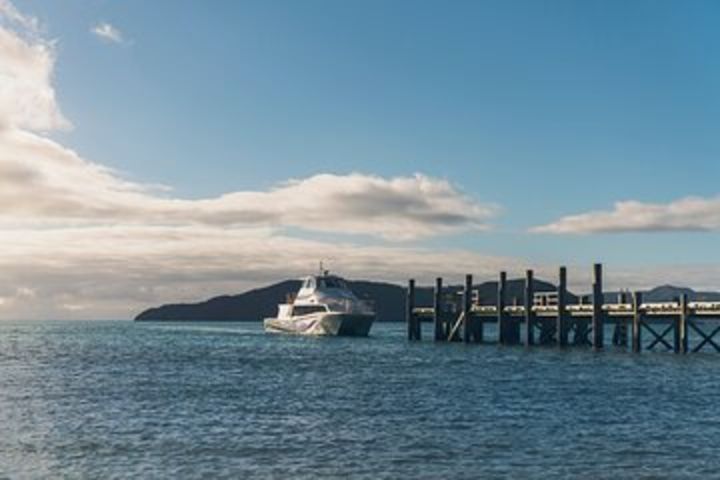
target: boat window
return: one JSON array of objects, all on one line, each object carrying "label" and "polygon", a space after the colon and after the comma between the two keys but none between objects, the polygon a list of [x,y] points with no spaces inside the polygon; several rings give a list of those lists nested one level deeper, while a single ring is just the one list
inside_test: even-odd
[{"label": "boat window", "polygon": [[305,288],[312,289],[316,288],[315,287],[315,282],[313,278],[308,278],[305,283]]},{"label": "boat window", "polygon": [[293,316],[300,316],[318,312],[325,312],[326,310],[325,305],[295,305],[293,309]]}]

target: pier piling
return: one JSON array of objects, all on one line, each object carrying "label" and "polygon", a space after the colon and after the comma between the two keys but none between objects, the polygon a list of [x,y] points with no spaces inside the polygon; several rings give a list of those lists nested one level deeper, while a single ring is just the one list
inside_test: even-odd
[{"label": "pier piling", "polygon": [[445,334],[444,315],[442,301],[443,281],[441,277],[436,278],[434,294],[433,314],[434,332],[434,341],[440,341],[445,340]]},{"label": "pier piling", "polygon": [[534,314],[533,310],[534,296],[534,275],[533,270],[527,270],[526,273],[525,284],[524,309],[526,333],[526,345],[531,347],[534,343]]},{"label": "pier piling", "polygon": [[688,304],[688,297],[687,293],[683,293],[680,298],[680,314],[677,320],[676,347],[676,353],[678,350],[682,353],[688,353],[688,325],[687,325],[689,313]]},{"label": "pier piling", "polygon": [[465,280],[463,299],[463,314],[464,318],[463,339],[464,343],[469,343],[474,336],[476,341],[478,341],[477,337],[477,333],[473,331],[474,323],[471,315],[472,285],[472,274],[467,274]]},{"label": "pier piling", "polygon": [[557,307],[556,330],[556,337],[558,345],[562,347],[567,346],[568,342],[568,332],[566,314],[567,286],[567,270],[565,266],[559,268],[559,275],[557,291]]},{"label": "pier piling", "polygon": [[496,303],[498,334],[498,340],[501,345],[506,343],[508,339],[506,338],[508,332],[507,317],[505,313],[505,302],[507,279],[507,275],[505,271],[501,271],[499,276],[497,294]]},{"label": "pier piling", "polygon": [[593,267],[593,302],[592,325],[592,345],[595,350],[603,349],[604,344],[604,315],[603,308],[604,300],[602,284],[602,264],[596,263]]},{"label": "pier piling", "polygon": [[406,305],[406,316],[408,340],[412,341],[421,339],[421,331],[420,322],[415,312],[415,280],[411,278],[408,282]]},{"label": "pier piling", "polygon": [[642,317],[641,307],[642,303],[642,292],[637,291],[633,293],[632,300],[633,311],[632,322],[632,351],[638,353],[641,351],[642,347],[641,339]]}]

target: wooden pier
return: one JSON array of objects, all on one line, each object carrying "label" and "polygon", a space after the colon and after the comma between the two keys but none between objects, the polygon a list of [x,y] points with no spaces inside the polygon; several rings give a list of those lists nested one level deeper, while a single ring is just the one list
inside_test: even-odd
[{"label": "wooden pier", "polygon": [[[473,298],[473,276],[467,274],[462,290],[460,308],[453,312],[448,310],[444,300],[443,278],[436,278],[432,306],[420,307],[416,305],[416,284],[412,279],[408,282],[406,315],[409,341],[418,341],[422,339],[421,326],[423,319],[433,319],[433,339],[437,342],[491,343],[532,346],[545,345],[589,347],[599,351],[606,347],[605,325],[613,326],[612,347],[630,348],[634,352],[663,349],[677,353],[697,352],[709,348],[720,353],[720,346],[715,338],[720,332],[720,317],[720,302],[689,302],[686,294],[682,294],[675,302],[645,303],[639,291],[629,295],[623,292],[618,295],[617,303],[604,303],[602,264],[594,264],[592,292],[589,303],[580,297],[579,303],[568,304],[567,269],[560,266],[554,305],[537,303],[533,270],[526,270],[524,296],[521,306],[516,299],[508,306],[506,272],[500,272],[494,305],[482,305],[480,298]],[[497,324],[497,339],[486,339],[484,324]],[[691,343],[690,332],[694,335]]]}]

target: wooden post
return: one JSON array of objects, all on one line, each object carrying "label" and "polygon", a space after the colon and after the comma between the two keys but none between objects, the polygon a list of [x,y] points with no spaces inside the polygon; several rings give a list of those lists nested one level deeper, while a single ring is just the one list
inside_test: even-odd
[{"label": "wooden post", "polygon": [[[455,293],[453,290],[452,296],[453,294],[452,305],[452,314],[445,314],[445,330],[444,335],[447,340],[454,340],[450,338],[450,336],[456,319],[455,315],[457,314],[457,310],[456,306],[457,304],[455,300]],[[444,296],[445,300],[447,299],[447,296]]]},{"label": "wooden post", "polygon": [[567,288],[567,270],[565,266],[561,266],[559,270],[559,280],[557,289],[558,299],[557,311],[556,330],[556,336],[558,345],[563,346],[567,346],[568,342],[568,331],[566,323],[566,310]]},{"label": "wooden post", "polygon": [[471,273],[466,275],[463,298],[463,313],[464,317],[463,340],[465,343],[469,343],[472,335],[477,340],[477,334],[473,330],[474,322],[471,316],[470,309],[471,311],[472,289],[472,277]]},{"label": "wooden post", "polygon": [[533,270],[527,270],[526,273],[525,286],[524,307],[526,334],[526,345],[530,346],[534,344],[534,314],[533,310],[534,294],[534,289]]},{"label": "wooden post", "polygon": [[414,304],[415,296],[415,280],[411,278],[408,282],[407,294],[406,307],[406,314],[407,328],[408,340],[412,341],[417,339],[416,336],[417,330],[415,324]]},{"label": "wooden post", "polygon": [[592,328],[592,345],[594,349],[602,349],[604,345],[604,322],[603,305],[604,301],[602,283],[602,264],[598,263],[594,265],[593,272],[593,305]]},{"label": "wooden post", "polygon": [[442,302],[442,296],[443,284],[441,277],[436,278],[434,297],[434,341],[441,341],[445,339],[445,334],[443,321]]},{"label": "wooden post", "polygon": [[[618,346],[622,346],[627,347],[627,327],[626,320],[624,316],[616,316],[615,319],[615,324],[613,332],[613,345]],[[618,292],[617,301],[617,305],[623,305],[627,303],[626,293],[621,291],[622,292]]]},{"label": "wooden post", "polygon": [[[621,321],[622,328],[621,329],[620,342],[623,347],[627,348],[628,344],[628,323],[626,317],[622,317],[620,321]],[[629,296],[629,292],[624,292],[620,295],[622,295],[622,303],[623,305],[627,304],[630,300]]]},{"label": "wooden post", "polygon": [[[615,319],[615,324],[613,329],[613,333],[612,344],[617,347],[620,343],[620,338],[621,334],[620,329],[620,325],[621,321],[617,316]],[[623,298],[623,293],[618,291],[616,303],[619,305],[624,303]]]},{"label": "wooden post", "polygon": [[680,298],[680,314],[677,321],[676,330],[676,342],[675,351],[678,352],[678,350],[683,353],[688,353],[688,335],[687,337],[688,330],[687,325],[689,313],[688,302],[688,297],[687,293],[683,293]]},{"label": "wooden post", "polygon": [[632,335],[632,351],[638,353],[641,351],[642,347],[641,339],[642,315],[641,309],[642,301],[642,292],[635,291],[633,294],[632,302],[633,301]]},{"label": "wooden post", "polygon": [[498,284],[496,303],[498,331],[498,340],[500,344],[505,344],[507,341],[507,319],[505,313],[505,296],[507,279],[507,275],[505,271],[500,272]]}]

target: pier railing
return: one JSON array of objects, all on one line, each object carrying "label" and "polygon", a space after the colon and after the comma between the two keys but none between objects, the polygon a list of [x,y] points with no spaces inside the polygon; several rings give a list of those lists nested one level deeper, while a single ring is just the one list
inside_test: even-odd
[{"label": "pier railing", "polygon": [[[443,303],[443,278],[436,278],[433,306],[416,306],[415,280],[408,282],[406,311],[409,341],[421,340],[421,323],[423,319],[432,319],[434,328],[434,341],[462,341],[466,343],[496,343],[504,345],[527,345],[590,346],[599,351],[606,346],[605,334],[606,326],[612,327],[612,346],[630,349],[636,352],[661,348],[678,353],[696,352],[710,347],[720,353],[720,346],[715,338],[720,332],[720,322],[714,325],[712,321],[720,320],[720,302],[689,301],[687,294],[683,294],[674,302],[643,302],[641,291],[632,294],[620,293],[617,303],[605,303],[602,285],[602,264],[594,264],[593,269],[592,302],[568,304],[567,273],[565,267],[560,267],[555,305],[537,305],[533,304],[535,283],[532,269],[526,271],[523,305],[507,305],[507,276],[505,272],[500,273],[494,305],[482,305],[474,301],[472,275],[466,275],[461,308],[449,313]],[[484,325],[488,323],[496,324],[497,339],[486,338]]]}]

